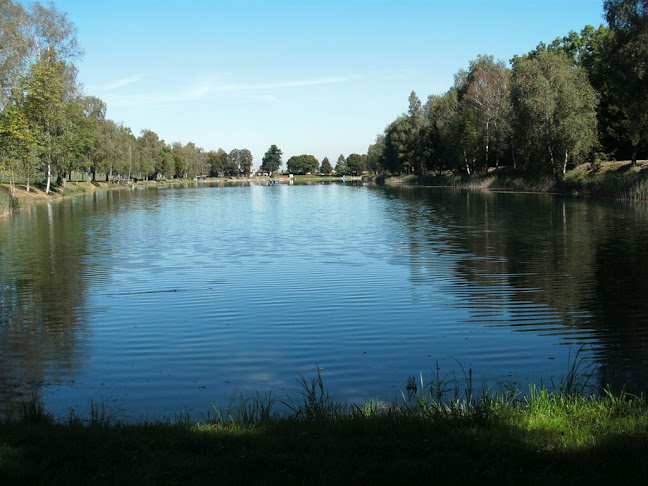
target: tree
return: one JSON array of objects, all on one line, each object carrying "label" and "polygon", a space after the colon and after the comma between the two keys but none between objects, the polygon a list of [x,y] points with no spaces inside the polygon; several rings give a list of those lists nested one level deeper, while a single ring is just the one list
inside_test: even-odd
[{"label": "tree", "polygon": [[229,154],[225,154],[222,158],[222,164],[223,172],[225,176],[239,176],[239,168],[236,161],[232,160]]},{"label": "tree", "polygon": [[457,77],[460,101],[468,104],[474,111],[476,120],[479,124],[484,152],[484,169],[488,170],[491,142],[494,138],[496,151],[496,167],[498,167],[504,139],[509,133],[509,122],[511,114],[510,97],[510,72],[502,61],[495,61],[493,56],[480,55],[475,61],[471,61],[467,72],[461,72]]},{"label": "tree", "polygon": [[264,172],[271,174],[271,175],[279,170],[282,162],[282,152],[277,146],[273,144],[269,148],[264,155],[260,169]]},{"label": "tree", "polygon": [[590,153],[596,142],[596,110],[597,98],[584,70],[574,66],[570,59],[562,52],[543,51],[535,55],[529,55],[516,59],[513,68],[513,100],[516,116],[515,122],[518,144],[525,156],[528,163],[541,162],[537,169],[544,172],[551,172],[557,177],[563,177],[569,161]]},{"label": "tree", "polygon": [[292,156],[287,162],[287,168],[289,172],[294,173],[300,174],[311,173],[318,169],[319,163],[316,158],[312,155],[307,154],[303,154],[298,156]]},{"label": "tree", "polygon": [[346,159],[343,154],[340,154],[339,158],[338,156],[337,162],[335,168],[336,174],[346,174],[348,170],[346,163]]},{"label": "tree", "polygon": [[46,169],[46,187],[45,192],[49,195],[52,170],[62,152],[62,138],[64,118],[65,68],[65,64],[57,59],[55,54],[42,58],[31,67],[25,86],[25,112],[35,132]]},{"label": "tree", "polygon": [[187,163],[186,156],[184,152],[183,147],[181,142],[173,142],[171,151],[174,162],[174,173],[177,178],[188,178],[187,169]]},{"label": "tree", "polygon": [[383,161],[385,146],[385,139],[384,135],[378,135],[374,144],[372,144],[368,147],[367,154],[367,169],[375,173],[383,172]]},{"label": "tree", "polygon": [[207,154],[207,163],[209,167],[209,175],[212,177],[218,177],[222,176],[223,172],[224,162],[227,157],[227,155],[222,149],[218,149],[218,151],[209,151]]},{"label": "tree", "polygon": [[0,0],[0,111],[12,103],[15,88],[19,85],[27,70],[30,47],[30,38],[28,34],[28,28],[31,22],[28,14],[22,6],[9,0]]},{"label": "tree", "polygon": [[[599,103],[597,108],[598,130],[599,141],[604,152],[608,154],[615,154],[628,157],[632,150],[628,147],[627,130],[627,120],[619,99],[619,94],[625,94],[625,89],[619,92],[615,87],[618,83],[619,71],[619,53],[614,43],[614,37],[608,27],[601,25],[597,28],[587,24],[579,33],[571,30],[567,35],[553,41],[546,49],[551,50],[558,50],[563,52],[578,66],[586,70],[590,83],[599,95]],[[540,45],[537,50],[541,49]]]},{"label": "tree", "polygon": [[328,158],[329,157],[324,157],[324,158],[321,163],[320,169],[320,173],[322,174],[329,175],[332,171],[333,169]]},{"label": "tree", "polygon": [[408,112],[400,116],[385,129],[385,147],[383,153],[384,168],[391,173],[409,173],[418,170],[421,174],[425,171],[423,155],[421,149],[421,137],[424,124],[423,112],[420,100],[413,90],[409,97]]},{"label": "tree", "polygon": [[51,55],[55,53],[57,58],[65,62],[76,60],[83,55],[83,51],[79,46],[76,36],[77,28],[67,19],[67,14],[58,10],[52,2],[47,7],[35,2],[30,10],[31,20],[32,55],[36,60],[45,55]]},{"label": "tree", "polygon": [[172,148],[166,145],[162,147],[162,172],[163,176],[168,179],[173,179],[175,172],[175,160],[172,152]]},{"label": "tree", "polygon": [[139,165],[142,177],[149,178],[155,178],[161,174],[160,169],[162,165],[162,147],[164,144],[159,138],[157,134],[153,131],[148,129],[143,129],[137,141],[139,148]]},{"label": "tree", "polygon": [[631,149],[632,164],[636,166],[637,154],[643,145],[648,151],[648,0],[604,0],[604,7],[605,15],[613,36],[613,43],[616,54],[611,60],[614,64],[614,75],[613,82],[615,97],[618,101],[624,132]]},{"label": "tree", "polygon": [[204,154],[202,149],[198,147],[192,142],[188,142],[182,149],[185,160],[186,167],[185,172],[185,176],[192,178],[194,178],[200,175],[204,175],[206,163]]},{"label": "tree", "polygon": [[0,169],[7,170],[9,174],[10,190],[13,196],[15,192],[15,174],[24,174],[27,182],[26,188],[29,192],[31,178],[33,175],[36,158],[34,153],[36,148],[36,137],[31,128],[28,120],[21,106],[14,105],[0,113]]},{"label": "tree", "polygon": [[360,155],[356,153],[352,153],[354,154],[350,154],[346,160],[347,167],[350,172],[355,175],[360,174],[366,170],[367,162],[367,155]]},{"label": "tree", "polygon": [[253,157],[251,153],[248,149],[233,149],[228,156],[230,163],[235,164],[238,168],[238,172],[245,176],[249,176],[253,160]]}]

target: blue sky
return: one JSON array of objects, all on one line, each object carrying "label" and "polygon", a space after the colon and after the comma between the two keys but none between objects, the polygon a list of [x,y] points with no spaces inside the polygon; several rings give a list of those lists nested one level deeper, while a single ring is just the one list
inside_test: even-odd
[{"label": "blue sky", "polygon": [[284,151],[284,162],[289,156],[310,152],[320,160],[327,155],[334,165],[339,154],[363,153],[388,123],[407,109],[407,99],[412,89],[424,100],[430,94],[441,94],[451,86],[454,74],[481,53],[505,60],[588,24],[599,25],[602,21],[602,0],[476,0],[432,1],[397,0],[335,1],[296,0],[272,1],[143,0],[115,1],[61,0],[54,2],[78,28],[78,39],[86,54],[79,64],[79,78],[88,94],[101,97],[108,105],[108,117],[129,126],[137,135],[144,128],[152,129],[167,142],[193,142],[207,150],[245,148],[252,150],[257,168],[268,146],[275,143]]}]

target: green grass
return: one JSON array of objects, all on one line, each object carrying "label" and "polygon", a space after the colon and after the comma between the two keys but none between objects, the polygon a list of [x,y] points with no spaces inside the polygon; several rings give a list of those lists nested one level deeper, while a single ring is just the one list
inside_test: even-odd
[{"label": "green grass", "polygon": [[563,193],[569,195],[621,200],[642,201],[648,200],[648,165],[644,162],[633,168],[629,162],[605,162],[596,164],[584,164],[567,172],[563,180],[557,180],[551,176],[531,175],[522,176],[507,168],[491,171],[488,175],[460,176],[449,173],[422,176],[412,175],[394,177],[386,176],[375,176],[375,181],[379,183],[453,187],[461,189],[527,192]]},{"label": "green grass", "polygon": [[368,402],[362,405],[342,404],[329,395],[319,374],[311,379],[300,377],[303,393],[293,400],[282,401],[271,395],[258,395],[235,402],[226,410],[216,410],[198,422],[183,414],[165,420],[126,425],[114,420],[102,405],[93,404],[89,418],[72,417],[55,423],[34,397],[27,401],[19,420],[0,422],[0,484],[406,484],[456,484],[496,482],[500,484],[641,484],[648,475],[648,404],[645,399],[621,392],[590,396],[561,389],[533,388],[524,396],[512,393],[472,395],[471,372],[465,373],[466,387],[447,398],[448,383],[439,377],[438,373],[429,383],[421,375],[408,381],[407,392],[398,403]]}]

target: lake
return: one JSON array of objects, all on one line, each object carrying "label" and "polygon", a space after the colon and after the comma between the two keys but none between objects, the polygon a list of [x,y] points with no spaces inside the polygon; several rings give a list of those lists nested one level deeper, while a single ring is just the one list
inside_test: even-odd
[{"label": "lake", "polygon": [[647,206],[575,200],[546,195],[475,192],[436,188],[319,184],[311,185],[194,186],[108,191],[26,207],[13,217],[0,220],[0,409],[7,414],[24,397],[36,392],[54,415],[87,414],[92,401],[102,403],[122,421],[188,414],[198,418],[216,403],[226,407],[234,396],[271,392],[281,397],[300,395],[299,374],[312,378],[319,368],[327,389],[338,399],[351,402],[400,398],[409,376],[422,374],[426,382],[436,375],[465,384],[464,375],[471,369],[476,386],[518,388],[525,393],[530,383],[559,383],[577,351],[592,364],[594,382],[624,386],[635,393],[648,390],[648,212]]}]

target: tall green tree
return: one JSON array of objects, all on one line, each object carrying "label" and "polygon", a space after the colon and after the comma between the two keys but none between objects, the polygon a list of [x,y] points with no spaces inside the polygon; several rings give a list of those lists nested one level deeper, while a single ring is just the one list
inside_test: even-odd
[{"label": "tall green tree", "polygon": [[478,122],[481,141],[484,151],[484,169],[488,171],[491,147],[494,141],[496,157],[496,167],[498,167],[505,140],[510,133],[511,106],[510,95],[510,71],[502,61],[495,61],[493,56],[480,55],[476,60],[470,62],[468,71],[461,73],[457,78],[460,83],[458,87],[461,101],[468,104],[474,111],[476,120]]},{"label": "tall green tree", "polygon": [[324,158],[321,163],[320,169],[320,173],[322,174],[329,175],[332,171],[333,169],[328,158],[329,157],[324,157]]},{"label": "tall green tree", "polygon": [[8,0],[0,0],[0,111],[12,103],[16,88],[21,83],[21,79],[26,75],[29,60],[31,40],[29,33],[31,22],[28,12],[18,3]]},{"label": "tall green tree", "polygon": [[223,172],[224,162],[227,157],[227,154],[221,148],[216,151],[209,151],[207,154],[207,162],[209,166],[209,175],[212,177],[218,177],[222,176]]},{"label": "tall green tree", "polygon": [[294,156],[290,157],[286,163],[288,171],[292,173],[303,174],[315,172],[319,167],[319,163],[317,159],[312,155],[308,154],[301,154],[303,155]]},{"label": "tall green tree", "polygon": [[630,146],[632,163],[636,165],[638,153],[642,148],[648,149],[648,0],[604,0],[604,9],[606,18],[613,36],[613,43],[616,54],[611,60],[614,64],[614,87],[615,97],[618,101],[622,120],[623,131]]},{"label": "tall green tree", "polygon": [[352,174],[356,175],[361,174],[366,170],[367,164],[367,155],[361,155],[356,153],[352,153],[347,157],[346,161],[347,167]]},{"label": "tall green tree", "polygon": [[171,151],[174,161],[174,173],[177,178],[188,178],[187,165],[186,154],[184,153],[183,146],[181,142],[173,142]]},{"label": "tall green tree", "polygon": [[513,100],[516,116],[517,144],[525,157],[529,168],[552,173],[557,177],[564,177],[569,160],[575,160],[590,153],[596,144],[596,114],[597,96],[590,84],[586,72],[582,69],[574,66],[571,60],[562,52],[543,51],[535,54],[516,59],[512,70],[513,84]]},{"label": "tall green tree", "polygon": [[235,177],[240,175],[239,167],[237,161],[232,159],[229,154],[224,154],[222,157],[222,164],[223,172],[225,176]]},{"label": "tall green tree", "polygon": [[142,178],[155,178],[161,173],[158,171],[162,164],[162,147],[163,143],[155,132],[148,129],[143,129],[138,140],[139,164]]},{"label": "tall green tree", "polygon": [[65,109],[64,98],[67,80],[65,63],[57,59],[57,55],[53,54],[42,58],[32,66],[28,75],[25,88],[25,111],[37,137],[41,153],[41,157],[44,161],[46,178],[46,193],[50,193],[52,171],[61,157],[64,149],[63,136],[65,129]]},{"label": "tall green tree", "polygon": [[253,158],[251,152],[247,149],[234,149],[230,152],[228,157],[231,163],[236,164],[239,174],[246,176],[250,175]]},{"label": "tall green tree", "polygon": [[625,90],[617,91],[619,72],[619,53],[615,45],[613,34],[607,26],[601,25],[597,28],[587,24],[579,33],[571,31],[565,36],[556,39],[548,46],[548,50],[561,50],[578,66],[586,70],[591,84],[598,94],[599,102],[597,109],[599,140],[603,153],[622,157],[629,156],[628,138],[626,134],[627,117],[622,107],[622,102],[618,96],[625,94]]},{"label": "tall green tree", "polygon": [[337,175],[344,174],[348,173],[348,168],[346,164],[346,159],[343,154],[340,154],[338,158],[336,163],[335,170]]},{"label": "tall green tree", "polygon": [[282,161],[282,151],[273,143],[268,150],[267,150],[262,159],[262,164],[260,168],[263,172],[266,172],[272,175],[274,173],[278,171],[281,165]]},{"label": "tall green tree", "polygon": [[35,165],[37,159],[35,155],[37,138],[33,132],[22,106],[14,105],[0,112],[0,170],[5,170],[9,173],[10,190],[13,196],[15,192],[15,179],[17,175],[24,175],[27,182],[26,187],[28,192],[30,187],[30,181],[33,176]]},{"label": "tall green tree", "polygon": [[385,133],[384,168],[391,173],[410,173],[416,171],[425,173],[425,162],[422,151],[421,138],[424,122],[424,116],[421,101],[413,90],[408,98],[408,111],[399,117],[386,128]]},{"label": "tall green tree", "polygon": [[368,170],[374,173],[379,173],[383,172],[383,164],[384,142],[384,135],[380,134],[376,137],[375,143],[369,146],[367,152],[367,166]]}]

